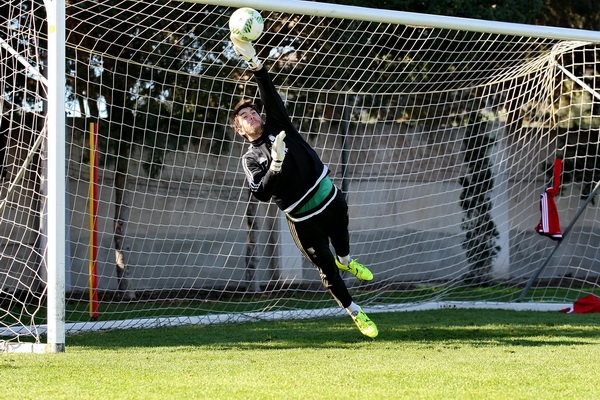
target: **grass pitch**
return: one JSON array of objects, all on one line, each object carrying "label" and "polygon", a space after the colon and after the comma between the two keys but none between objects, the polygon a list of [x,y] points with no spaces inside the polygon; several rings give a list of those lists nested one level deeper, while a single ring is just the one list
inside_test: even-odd
[{"label": "grass pitch", "polygon": [[553,312],[442,309],[431,311],[370,314],[380,329],[379,337],[374,340],[362,336],[349,318],[328,318],[305,321],[282,321],[209,326],[198,326],[107,332],[68,336],[66,353],[52,354],[0,354],[0,399],[347,399],[600,399],[600,314],[568,314]]}]

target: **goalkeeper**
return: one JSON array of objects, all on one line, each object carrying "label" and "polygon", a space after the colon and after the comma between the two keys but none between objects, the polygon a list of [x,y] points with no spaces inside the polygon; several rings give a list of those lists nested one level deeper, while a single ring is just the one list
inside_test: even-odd
[{"label": "goalkeeper", "polygon": [[[248,181],[250,190],[258,200],[267,202],[272,199],[286,215],[291,234],[301,252],[319,271],[323,284],[340,306],[345,308],[363,335],[374,338],[378,333],[377,327],[353,300],[338,270],[348,271],[361,280],[371,280],[374,276],[365,266],[350,258],[348,207],[343,195],[333,184],[328,176],[329,170],[322,162],[317,154],[303,138],[292,124],[283,102],[272,82],[270,76],[259,60],[251,43],[231,38],[236,53],[244,59],[252,70],[258,86],[266,117],[263,122],[258,107],[250,100],[242,100],[234,107],[231,123],[236,132],[250,142],[249,148],[242,158],[242,165]],[[336,253],[335,257],[328,246],[330,242]]]}]

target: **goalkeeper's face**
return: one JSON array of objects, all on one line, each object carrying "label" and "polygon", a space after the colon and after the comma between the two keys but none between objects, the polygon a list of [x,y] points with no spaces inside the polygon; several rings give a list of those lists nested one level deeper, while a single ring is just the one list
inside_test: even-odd
[{"label": "goalkeeper's face", "polygon": [[238,134],[244,137],[250,141],[257,139],[263,134],[263,121],[259,113],[254,109],[250,107],[246,107],[238,112],[236,116],[236,123]]}]

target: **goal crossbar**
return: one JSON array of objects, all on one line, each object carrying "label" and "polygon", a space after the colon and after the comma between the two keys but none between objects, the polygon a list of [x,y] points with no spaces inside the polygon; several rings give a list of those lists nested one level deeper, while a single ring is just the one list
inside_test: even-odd
[{"label": "goal crossbar", "polygon": [[288,13],[294,13],[324,17],[398,24],[456,30],[514,35],[519,36],[600,43],[600,31],[595,31],[533,25],[437,15],[382,9],[376,9],[353,6],[296,0],[287,0],[283,2],[278,0],[254,0],[250,1],[238,0],[181,0],[187,2],[234,7],[251,7],[256,9]]}]

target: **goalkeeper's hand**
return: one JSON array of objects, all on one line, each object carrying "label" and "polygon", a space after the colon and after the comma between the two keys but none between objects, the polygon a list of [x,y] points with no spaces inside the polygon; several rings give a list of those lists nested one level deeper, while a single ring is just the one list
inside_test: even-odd
[{"label": "goalkeeper's hand", "polygon": [[230,39],[232,42],[235,53],[247,62],[249,68],[256,70],[261,66],[261,62],[256,55],[256,51],[251,43],[237,39],[230,35]]},{"label": "goalkeeper's hand", "polygon": [[271,171],[280,172],[282,164],[285,157],[286,149],[284,140],[286,136],[285,131],[281,131],[275,138],[274,142],[272,144],[271,151],[272,161],[270,167]]}]

